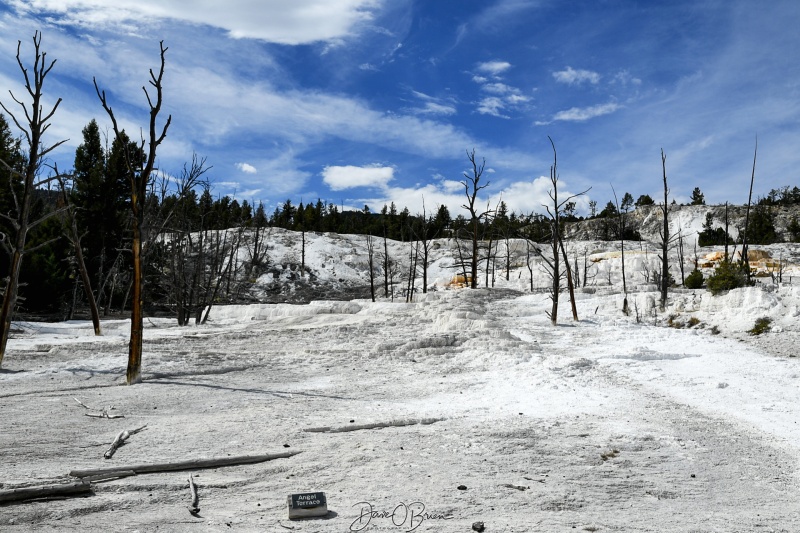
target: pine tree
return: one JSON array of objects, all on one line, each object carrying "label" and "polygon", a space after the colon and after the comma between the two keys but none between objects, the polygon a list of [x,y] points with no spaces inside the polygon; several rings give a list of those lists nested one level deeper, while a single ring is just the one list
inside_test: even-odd
[{"label": "pine tree", "polygon": [[691,198],[691,205],[705,205],[704,196],[699,187],[695,187],[692,193]]}]

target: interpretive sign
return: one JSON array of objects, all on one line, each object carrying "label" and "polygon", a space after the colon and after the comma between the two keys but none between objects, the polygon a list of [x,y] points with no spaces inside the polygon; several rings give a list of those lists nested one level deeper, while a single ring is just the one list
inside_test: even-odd
[{"label": "interpretive sign", "polygon": [[287,497],[289,519],[291,519],[325,516],[328,512],[326,498],[324,492],[314,492],[312,493],[292,494]]}]

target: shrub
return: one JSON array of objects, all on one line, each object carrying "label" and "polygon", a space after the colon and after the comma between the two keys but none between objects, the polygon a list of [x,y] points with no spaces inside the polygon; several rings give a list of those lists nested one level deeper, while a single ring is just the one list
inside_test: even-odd
[{"label": "shrub", "polygon": [[702,287],[704,280],[704,276],[699,270],[695,269],[685,278],[684,284],[686,288],[691,289],[699,289]]},{"label": "shrub", "polygon": [[739,263],[735,263],[728,260],[720,263],[716,268],[713,274],[706,280],[706,287],[712,294],[716,295],[729,290],[745,286],[747,283],[747,279],[743,266]]},{"label": "shrub", "polygon": [[769,330],[771,323],[771,319],[767,317],[763,317],[758,319],[757,319],[752,329],[748,330],[749,335],[759,335]]}]

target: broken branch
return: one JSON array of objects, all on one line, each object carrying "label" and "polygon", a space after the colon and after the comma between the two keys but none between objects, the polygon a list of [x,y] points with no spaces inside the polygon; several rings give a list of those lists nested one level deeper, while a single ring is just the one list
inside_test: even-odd
[{"label": "broken branch", "polygon": [[191,473],[188,480],[189,482],[189,486],[192,497],[192,501],[189,511],[192,515],[196,515],[200,511],[199,506],[199,498],[197,488],[194,482]]},{"label": "broken branch", "polygon": [[116,451],[130,436],[139,432],[145,429],[148,426],[146,425],[139,428],[131,430],[125,430],[119,433],[111,444],[109,448],[104,454],[104,459],[109,459],[113,456]]}]

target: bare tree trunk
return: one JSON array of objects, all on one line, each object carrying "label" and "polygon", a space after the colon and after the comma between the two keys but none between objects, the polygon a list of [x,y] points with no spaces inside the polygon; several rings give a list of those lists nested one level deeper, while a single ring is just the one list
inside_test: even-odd
[{"label": "bare tree trunk", "polygon": [[388,244],[387,242],[386,227],[384,223],[384,234],[383,238],[384,250],[383,266],[384,276],[384,297],[389,297],[389,279],[390,261],[388,251]]},{"label": "bare tree trunk", "polygon": [[141,219],[142,211],[135,195],[132,199],[132,207],[134,211],[133,234],[132,250],[133,254],[132,306],[131,317],[131,332],[129,344],[129,356],[126,374],[126,384],[131,385],[141,383],[141,362],[143,343],[143,272],[141,230],[142,221]]},{"label": "bare tree trunk", "polygon": [[574,320],[578,320],[574,297],[574,291],[568,258],[562,240],[560,214],[566,204],[574,198],[586,193],[589,189],[560,201],[558,199],[558,186],[557,153],[554,141],[548,136],[553,152],[553,164],[550,169],[550,179],[552,188],[549,192],[549,196],[552,202],[552,212],[550,206],[545,207],[550,218],[552,259],[550,266],[551,279],[552,283],[551,288],[552,307],[549,316],[553,326],[557,324],[561,272],[560,265],[560,251],[563,256],[572,306]]},{"label": "bare tree trunk", "polygon": [[574,291],[574,285],[570,266],[565,248],[562,240],[559,240],[559,246],[560,246],[564,262],[566,274],[571,305],[572,316],[574,321],[578,321],[579,320],[577,312]]},{"label": "bare tree trunk", "polygon": [[665,161],[666,163],[666,156],[662,148],[661,152],[664,194],[664,202],[662,207],[663,221],[661,259],[661,264],[662,270],[661,274],[660,301],[660,307],[663,312],[666,308],[667,299],[668,295],[669,275],[668,249],[669,241],[669,229],[668,212],[669,212],[667,179]]},{"label": "bare tree trunk", "polygon": [[757,137],[756,140],[750,186],[747,206],[746,211],[745,225],[743,238],[742,251],[742,262],[748,284],[751,282],[751,276],[748,253],[748,238],[749,216],[752,199],[752,194],[756,164],[757,152]]},{"label": "bare tree trunk", "polygon": [[301,277],[304,277],[305,269],[305,229],[301,224],[301,237],[302,241],[301,248]]},{"label": "bare tree trunk", "polygon": [[372,302],[375,302],[375,283],[374,260],[374,246],[373,237],[368,233],[366,236],[366,240],[368,256],[369,277],[370,281],[370,290],[371,298]]},{"label": "bare tree trunk", "polygon": [[532,265],[530,260],[531,256],[530,250],[531,246],[530,241],[526,240],[526,265],[529,271],[530,277],[530,289],[532,293],[534,291],[533,276],[533,270]]},{"label": "bare tree trunk", "polygon": [[728,235],[729,227],[728,206],[728,202],[726,200],[725,207],[725,237],[724,258],[726,262],[729,260]]},{"label": "bare tree trunk", "polygon": [[679,266],[681,274],[681,286],[685,286],[685,269],[684,260],[685,260],[682,230],[679,230],[678,239],[678,244]]},{"label": "bare tree trunk", "polygon": [[472,174],[464,173],[464,179],[461,183],[464,187],[467,203],[461,206],[468,211],[470,215],[472,250],[472,254],[470,264],[471,277],[470,288],[477,289],[478,260],[478,256],[479,246],[478,245],[480,220],[484,218],[488,212],[478,212],[476,205],[477,194],[490,184],[479,185],[485,166],[485,160],[480,164],[477,163],[474,148],[471,152],[467,152],[468,158],[472,165]]},{"label": "bare tree trunk", "polygon": [[[623,313],[628,316],[629,310],[627,294],[627,290],[625,266],[625,250],[624,245],[625,223],[625,214],[618,201],[616,193],[612,184],[612,190],[614,194],[615,201],[617,208],[619,220],[619,229],[621,249],[621,270],[623,286]],[[623,203],[625,200],[623,196]]]},{"label": "bare tree trunk", "polygon": [[[22,199],[18,198],[13,186],[9,183],[16,210],[16,218],[3,213],[2,217],[11,224],[15,231],[14,241],[10,248],[11,259],[0,314],[0,368],[3,361],[10,332],[12,316],[17,303],[19,280],[23,255],[30,250],[26,249],[28,231],[55,213],[51,213],[32,223],[30,219],[33,194],[37,187],[36,178],[42,158],[66,141],[60,141],[48,147],[42,146],[42,136],[49,126],[49,122],[61,102],[61,98],[58,99],[49,113],[45,113],[41,101],[43,94],[42,88],[45,78],[55,64],[55,59],[47,66],[46,53],[40,51],[41,35],[37,30],[33,37],[35,59],[32,80],[20,57],[21,41],[18,41],[16,57],[17,63],[24,76],[26,89],[31,98],[30,110],[11,93],[12,99],[23,108],[27,122],[24,126],[9,109],[0,101],[0,106],[11,118],[15,124],[23,133],[28,143],[27,161],[23,178]],[[8,164],[1,162],[9,171],[9,177],[20,174]]]},{"label": "bare tree trunk", "polygon": [[[167,119],[161,131],[157,133],[157,118],[163,103],[162,81],[165,68],[165,57],[166,49],[161,40],[160,45],[160,67],[157,75],[151,68],[149,82],[155,91],[155,103],[145,87],[144,89],[150,109],[149,128],[149,148],[143,169],[139,169],[130,152],[129,145],[123,151],[131,188],[131,204],[133,235],[132,245],[133,265],[131,331],[126,381],[129,386],[141,382],[141,362],[143,338],[143,312],[144,288],[142,244],[142,232],[144,224],[144,212],[147,192],[155,166],[157,148],[165,138],[171,121],[171,114]],[[113,111],[107,102],[105,91],[101,92],[95,78],[94,85],[103,108],[111,119],[115,136],[119,139],[123,138]],[[143,138],[141,144],[142,151],[145,142]]]},{"label": "bare tree trunk", "polygon": [[75,214],[71,208],[69,203],[69,199],[63,181],[59,180],[62,194],[62,198],[67,208],[68,228],[68,239],[72,245],[75,253],[75,258],[86,298],[89,306],[94,330],[96,336],[102,335],[98,306],[91,288],[89,273],[84,260],[81,243],[81,239],[78,230]]}]

